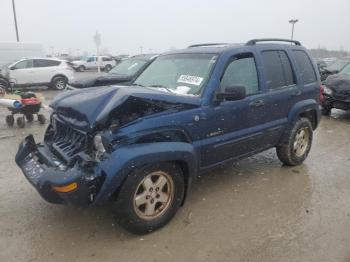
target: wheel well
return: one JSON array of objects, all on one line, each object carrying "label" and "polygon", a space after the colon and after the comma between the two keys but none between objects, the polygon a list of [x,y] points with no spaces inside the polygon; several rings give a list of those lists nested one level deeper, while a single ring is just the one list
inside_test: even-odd
[{"label": "wheel well", "polygon": [[54,79],[57,77],[64,77],[68,82],[68,78],[64,75],[62,74],[58,74],[58,75],[53,76],[51,80],[51,83],[53,83]]},{"label": "wheel well", "polygon": [[303,112],[299,114],[300,119],[302,117],[309,119],[312,125],[313,129],[316,129],[317,125],[317,114],[316,110],[310,110]]},{"label": "wheel well", "polygon": [[[174,163],[180,167],[182,171],[184,178],[184,182],[185,186],[184,191],[184,196],[181,205],[183,205],[185,201],[187,196],[187,192],[189,187],[190,177],[188,164],[184,161],[178,160],[174,160],[176,161],[169,161],[169,163]],[[125,177],[113,194],[111,195],[110,199],[113,201],[117,199],[120,191],[124,184],[126,180],[127,176],[125,176]],[[129,174],[134,171],[136,167],[135,167],[131,170],[130,170]]]},{"label": "wheel well", "polygon": [[181,169],[183,174],[185,187],[184,190],[184,196],[181,205],[183,205],[187,197],[187,195],[188,189],[190,185],[189,186],[190,178],[190,173],[188,165],[185,161],[174,161],[174,163],[178,165]]}]

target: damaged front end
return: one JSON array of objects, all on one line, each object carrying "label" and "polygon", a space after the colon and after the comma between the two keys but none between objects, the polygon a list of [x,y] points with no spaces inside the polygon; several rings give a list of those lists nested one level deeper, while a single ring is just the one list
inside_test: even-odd
[{"label": "damaged front end", "polygon": [[[130,94],[126,95],[127,91],[116,88],[105,88],[99,95],[89,92],[76,92],[69,96],[60,96],[52,105],[54,111],[44,137],[44,142],[37,144],[31,134],[20,145],[16,158],[16,162],[30,182],[46,201],[53,203],[83,206],[94,204],[97,197],[100,192],[107,177],[118,175],[118,170],[111,170],[110,165],[111,161],[119,161],[115,159],[109,159],[112,153],[120,147],[133,143],[124,133],[121,137],[119,130],[124,127],[137,123],[151,116],[153,117],[160,114],[167,114],[188,108],[193,108],[193,104],[176,102],[175,98],[163,99],[150,99],[147,94],[142,93],[137,89],[138,94]],[[159,93],[154,93],[151,97],[156,97]]]},{"label": "damaged front end", "polygon": [[344,110],[349,110],[350,108],[350,76],[346,74],[336,74],[338,75],[329,76],[326,81],[324,81],[325,88],[324,92],[325,100],[323,103],[324,108],[325,107],[332,108],[336,108]]}]

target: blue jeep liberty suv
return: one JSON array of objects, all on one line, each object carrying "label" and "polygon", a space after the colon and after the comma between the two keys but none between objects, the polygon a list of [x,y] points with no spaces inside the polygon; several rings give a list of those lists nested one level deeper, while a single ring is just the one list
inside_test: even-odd
[{"label": "blue jeep liberty suv", "polygon": [[300,42],[280,39],[256,39],[243,44],[205,44],[192,46],[160,55],[135,81],[132,86],[107,86],[62,93],[50,105],[53,110],[43,143],[36,143],[30,134],[19,146],[16,162],[26,177],[44,199],[52,203],[83,206],[98,205],[113,201],[119,224],[132,233],[143,234],[157,229],[168,223],[183,203],[194,179],[198,175],[226,162],[238,160],[275,147],[279,158],[285,165],[293,166],[301,164],[307,157],[311,147],[313,134],[320,120],[321,85],[316,66]]}]

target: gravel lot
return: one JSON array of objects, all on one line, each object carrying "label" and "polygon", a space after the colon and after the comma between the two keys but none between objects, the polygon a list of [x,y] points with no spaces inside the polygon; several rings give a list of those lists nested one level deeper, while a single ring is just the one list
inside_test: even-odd
[{"label": "gravel lot", "polygon": [[[38,141],[42,139],[45,128],[36,122],[27,125],[25,129],[7,128],[4,118],[7,113],[6,109],[0,108],[0,159],[1,163],[0,184],[0,261],[196,261],[309,261],[338,261],[350,261],[350,176],[350,113],[335,111],[332,116],[323,118],[315,136],[313,147],[309,157],[303,166],[291,168],[283,167],[275,155],[275,151],[271,150],[215,171],[198,179],[186,203],[169,225],[158,231],[142,237],[129,234],[116,225],[110,207],[79,209],[67,206],[54,205],[44,202],[13,162],[19,142],[28,134],[32,133]],[[59,92],[42,90],[47,103]],[[48,116],[49,110],[42,111]]]}]

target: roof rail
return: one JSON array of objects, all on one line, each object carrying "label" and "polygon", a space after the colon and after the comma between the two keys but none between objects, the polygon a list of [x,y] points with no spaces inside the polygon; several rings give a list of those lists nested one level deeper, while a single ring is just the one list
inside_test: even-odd
[{"label": "roof rail", "polygon": [[230,45],[227,43],[206,43],[202,44],[196,44],[188,46],[188,48],[201,47],[208,47],[213,46],[226,45]]},{"label": "roof rail", "polygon": [[253,39],[247,42],[246,45],[254,45],[259,42],[285,42],[294,43],[296,45],[301,46],[301,43],[299,41],[286,39],[270,38],[267,38],[263,39]]}]

